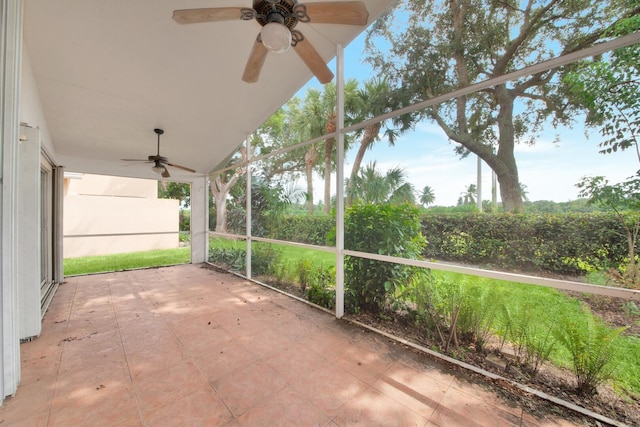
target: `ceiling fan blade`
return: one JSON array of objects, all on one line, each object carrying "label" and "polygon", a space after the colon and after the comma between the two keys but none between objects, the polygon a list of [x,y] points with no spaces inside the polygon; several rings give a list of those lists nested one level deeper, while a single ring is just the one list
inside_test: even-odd
[{"label": "ceiling fan blade", "polygon": [[148,159],[120,159],[123,161],[127,161],[144,162],[148,162]]},{"label": "ceiling fan blade", "polygon": [[171,176],[167,168],[165,167],[162,173],[161,174],[162,177],[165,178],[169,178]]},{"label": "ceiling fan blade", "polygon": [[304,6],[312,24],[317,23],[341,24],[348,25],[358,25],[362,26],[367,24],[369,14],[364,3],[360,1],[348,1],[344,2],[327,2],[305,3]]},{"label": "ceiling fan blade", "polygon": [[196,171],[190,168],[183,166],[167,162],[164,162],[164,164],[172,167],[184,170],[190,172],[195,173]]},{"label": "ceiling fan blade", "polygon": [[233,7],[224,7],[222,8],[208,8],[192,9],[174,10],[172,18],[179,24],[188,24],[195,23],[212,22],[230,20],[240,20],[242,17],[242,10],[247,8]]},{"label": "ceiling fan blade", "polygon": [[328,83],[333,79],[334,75],[332,71],[328,67],[325,62],[310,42],[306,38],[302,38],[302,40],[298,41],[294,47],[295,51],[301,58],[316,77],[322,84]]},{"label": "ceiling fan blade", "polygon": [[253,46],[242,77],[242,80],[248,83],[252,83],[257,82],[262,68],[264,64],[268,51],[258,36]]}]

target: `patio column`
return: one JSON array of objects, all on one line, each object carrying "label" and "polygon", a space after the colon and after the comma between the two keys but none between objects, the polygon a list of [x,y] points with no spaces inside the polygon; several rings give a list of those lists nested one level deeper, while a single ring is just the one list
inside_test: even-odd
[{"label": "patio column", "polygon": [[344,127],[344,49],[342,45],[337,45],[336,66],[336,118],[337,140],[336,177],[336,290],[336,304],[335,313],[337,318],[342,318],[344,314],[344,217],[345,210],[344,207],[344,135],[342,131]]},{"label": "patio column", "polygon": [[63,261],[63,225],[64,189],[64,166],[56,166],[54,172],[54,190],[53,195],[54,199],[53,208],[54,209],[53,216],[54,220],[53,241],[55,258],[53,272],[54,275],[53,280],[58,283],[62,283],[64,280]]},{"label": "patio column", "polygon": [[190,223],[191,243],[191,262],[195,264],[206,262],[208,258],[208,193],[207,176],[202,176],[191,181],[191,219]]},{"label": "patio column", "polygon": [[20,363],[17,274],[18,268],[17,256],[18,228],[18,172],[17,164],[18,156],[20,110],[19,108],[22,46],[22,16],[23,4],[22,0],[0,0],[0,148],[1,152],[0,175],[2,181],[0,197],[1,237],[0,242],[1,248],[0,268],[1,280],[0,307],[2,324],[0,328],[0,403],[7,396],[15,394],[20,378]]},{"label": "patio column", "polygon": [[248,135],[245,142],[247,160],[246,169],[246,207],[245,205],[246,213],[246,258],[245,275],[248,279],[252,278],[252,196],[252,151],[250,135]]}]

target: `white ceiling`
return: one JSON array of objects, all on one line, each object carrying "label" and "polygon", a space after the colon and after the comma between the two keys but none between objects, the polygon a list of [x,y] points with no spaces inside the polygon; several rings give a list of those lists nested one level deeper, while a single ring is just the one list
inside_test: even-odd
[{"label": "white ceiling", "polygon": [[[291,48],[286,54],[269,54],[257,83],[249,84],[241,80],[245,64],[260,27],[256,20],[179,25],[171,17],[174,9],[213,7],[252,7],[252,0],[182,0],[26,0],[24,22],[26,47],[58,161],[70,171],[155,178],[148,165],[129,165],[119,159],[126,158],[144,158],[156,152],[155,127],[166,130],[161,139],[161,154],[171,162],[190,167],[202,175],[217,167],[241,144],[244,139],[314,76]],[[365,29],[356,26],[299,23],[297,27],[328,62],[335,56],[336,44],[346,45]],[[365,0],[371,23],[395,0]],[[172,178],[187,180],[190,176],[171,168]]]}]

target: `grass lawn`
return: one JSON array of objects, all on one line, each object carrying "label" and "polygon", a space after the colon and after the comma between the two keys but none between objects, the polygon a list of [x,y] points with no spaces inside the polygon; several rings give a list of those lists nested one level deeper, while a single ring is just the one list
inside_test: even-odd
[{"label": "grass lawn", "polygon": [[[310,260],[314,265],[321,266],[335,266],[337,256],[333,253],[312,249],[303,248],[286,244],[257,242],[253,242],[252,247],[257,248],[269,246],[276,249],[280,254],[282,259],[289,266],[295,266],[300,260]],[[209,242],[209,248],[225,248],[246,249],[246,241],[217,238],[212,238]]]},{"label": "grass lawn", "polygon": [[[287,245],[285,244],[272,244],[281,254],[282,259],[290,266],[295,266],[299,261],[306,260],[310,261],[313,265],[329,267],[330,266],[335,266],[336,262],[336,255],[333,253]],[[263,244],[265,243],[257,242]]]},{"label": "grass lawn", "polygon": [[69,276],[94,273],[119,271],[142,268],[172,265],[189,263],[191,258],[190,247],[181,248],[118,254],[64,259],[64,272],[65,276]]}]

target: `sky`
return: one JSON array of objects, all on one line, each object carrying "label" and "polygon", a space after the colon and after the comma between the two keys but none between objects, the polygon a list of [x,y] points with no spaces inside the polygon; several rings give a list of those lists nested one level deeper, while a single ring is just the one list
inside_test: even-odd
[{"label": "sky", "polygon": [[[603,140],[596,129],[590,130],[587,138],[584,126],[577,121],[572,129],[554,129],[550,126],[539,136],[534,146],[517,145],[515,152],[520,181],[524,185],[529,201],[544,200],[563,202],[577,199],[579,190],[576,185],[582,177],[601,175],[607,177],[611,183],[617,183],[634,174],[640,167],[635,151],[630,150],[606,155],[600,154],[598,144]],[[401,167],[418,192],[428,185],[435,194],[435,206],[453,206],[468,186],[477,182],[477,158],[473,154],[462,160],[453,152],[455,145],[448,140],[440,128],[434,122],[424,122],[417,125],[415,131],[401,136],[393,147],[389,147],[388,142],[381,139],[364,157],[363,165],[375,160],[379,171],[386,171],[394,167]],[[372,68],[364,62],[364,45],[366,31],[345,48],[345,79],[355,78],[362,82],[375,76]],[[492,173],[487,164],[482,164],[482,200],[491,200]],[[314,183],[314,196],[317,201],[322,199],[323,179],[318,176]],[[309,87],[321,88],[317,80],[313,79],[297,94],[302,99]],[[347,153],[345,164],[345,176],[349,176],[354,153]],[[334,61],[328,65],[335,70]],[[299,183],[304,189],[304,182]]]}]

